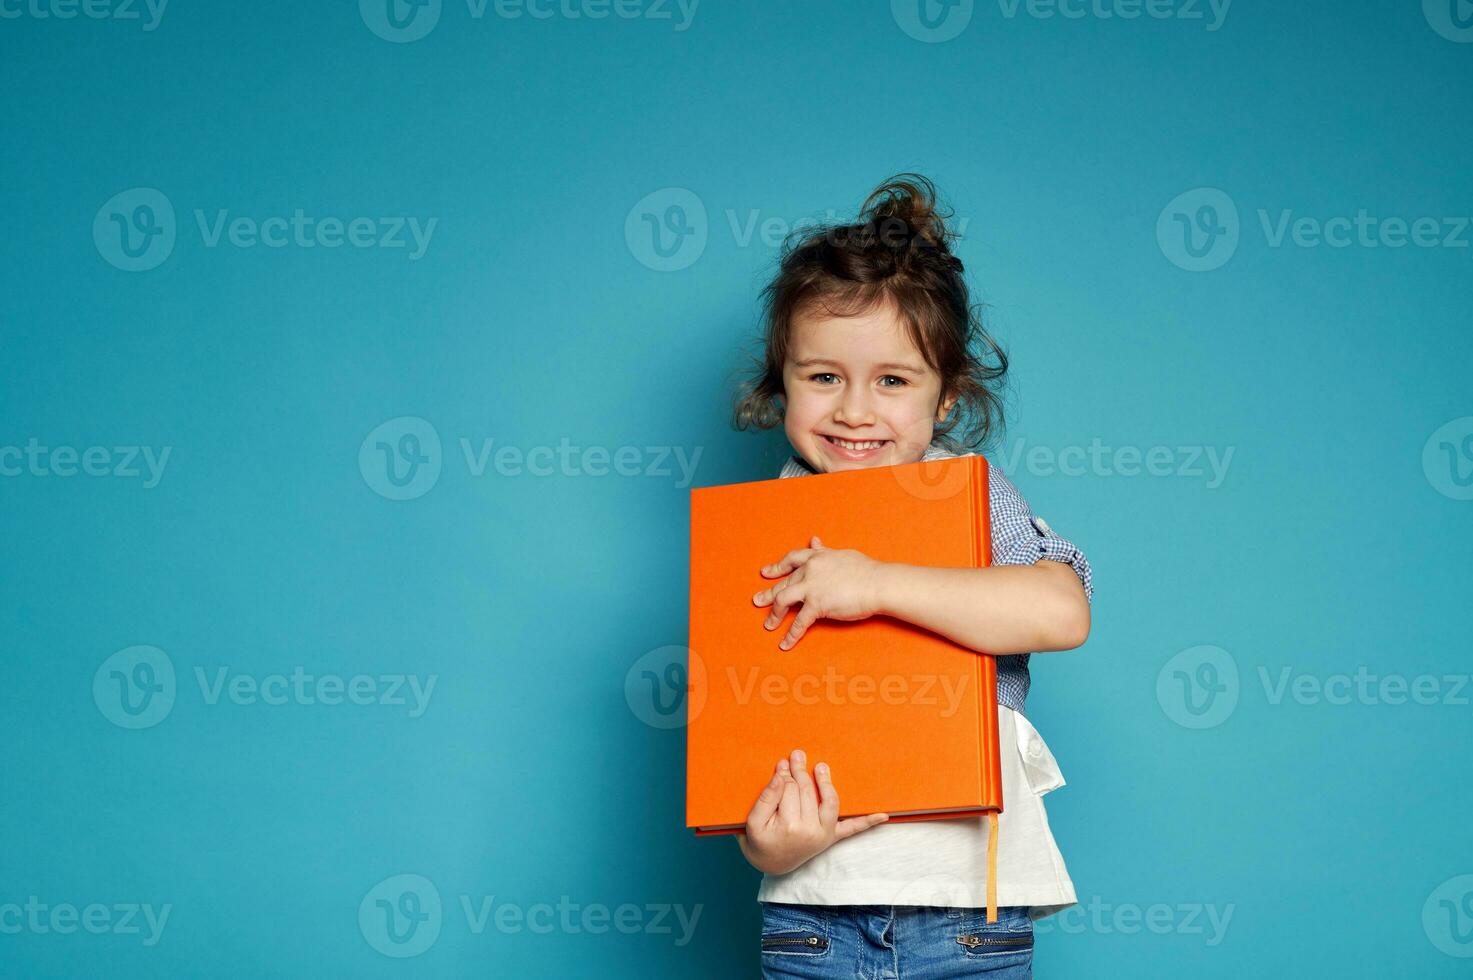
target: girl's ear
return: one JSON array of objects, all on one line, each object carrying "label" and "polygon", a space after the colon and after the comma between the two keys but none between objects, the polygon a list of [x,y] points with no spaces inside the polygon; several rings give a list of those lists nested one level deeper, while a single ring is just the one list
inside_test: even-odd
[{"label": "girl's ear", "polygon": [[943,422],[957,401],[957,395],[952,394],[942,400],[938,407],[937,422]]}]

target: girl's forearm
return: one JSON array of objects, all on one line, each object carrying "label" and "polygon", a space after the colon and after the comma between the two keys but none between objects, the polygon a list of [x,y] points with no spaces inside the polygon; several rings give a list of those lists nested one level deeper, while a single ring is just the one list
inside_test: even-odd
[{"label": "girl's forearm", "polygon": [[973,650],[996,655],[1074,649],[1086,640],[1090,626],[1089,604],[1077,575],[1067,563],[1042,559],[1033,565],[1009,565],[980,568],[946,568],[883,562],[879,579],[879,604],[882,613],[931,630]]}]

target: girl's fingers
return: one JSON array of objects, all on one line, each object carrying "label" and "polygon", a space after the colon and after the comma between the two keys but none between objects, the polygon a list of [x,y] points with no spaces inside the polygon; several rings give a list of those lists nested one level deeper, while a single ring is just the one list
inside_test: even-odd
[{"label": "girl's fingers", "polygon": [[819,762],[815,767],[814,772],[819,798],[819,818],[822,825],[831,828],[836,825],[839,809],[839,798],[831,779],[831,775],[828,765],[824,762]]},{"label": "girl's fingers", "polygon": [[815,605],[805,603],[795,619],[786,636],[780,644],[780,648],[789,649],[803,636],[809,626],[820,617]]},{"label": "girl's fingers", "polygon": [[773,776],[763,788],[748,815],[747,820],[748,827],[755,828],[765,827],[776,811],[782,795],[782,781],[780,773],[774,772]]},{"label": "girl's fingers", "polygon": [[774,598],[773,607],[765,624],[770,623],[769,629],[774,628],[779,625],[793,606],[803,602],[805,593],[804,587],[800,584],[785,586]]},{"label": "girl's fingers", "polygon": [[803,574],[806,569],[799,569],[797,572],[769,588],[758,592],[753,597],[754,605],[765,606],[773,603],[783,590],[803,580]]},{"label": "girl's fingers", "polygon": [[771,565],[765,566],[760,570],[765,577],[781,577],[806,562],[813,553],[813,549],[798,549],[790,552],[777,562]]},{"label": "girl's fingers", "polygon": [[770,590],[772,607],[767,618],[764,622],[764,628],[770,630],[775,629],[786,616],[788,610],[795,600],[790,596],[785,598],[785,594],[797,584],[797,576],[793,575],[775,586]]},{"label": "girl's fingers", "polygon": [[818,815],[818,809],[813,780],[806,767],[806,755],[802,749],[794,749],[790,757],[792,774],[798,787],[799,795],[799,816],[806,823],[816,820]]},{"label": "girl's fingers", "polygon": [[778,816],[790,822],[796,822],[801,810],[800,794],[797,781],[789,770],[786,758],[780,763],[781,771],[779,775],[782,780],[781,797],[778,806]]},{"label": "girl's fingers", "polygon": [[847,818],[838,822],[835,831],[835,841],[845,839],[886,821],[889,815],[882,813],[876,813],[862,816]]}]

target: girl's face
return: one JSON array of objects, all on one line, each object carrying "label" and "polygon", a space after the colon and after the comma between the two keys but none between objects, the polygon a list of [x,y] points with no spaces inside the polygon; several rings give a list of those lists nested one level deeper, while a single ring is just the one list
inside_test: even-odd
[{"label": "girl's face", "polygon": [[928,448],[936,423],[943,420],[956,398],[941,401],[941,380],[911,341],[903,321],[887,303],[867,313],[848,317],[831,316],[821,308],[794,317],[788,355],[782,371],[785,389],[785,432],[790,443],[819,473],[917,462]]}]

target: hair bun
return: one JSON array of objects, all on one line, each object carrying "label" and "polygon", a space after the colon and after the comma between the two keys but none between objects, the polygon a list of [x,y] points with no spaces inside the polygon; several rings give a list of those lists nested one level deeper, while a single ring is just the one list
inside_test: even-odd
[{"label": "hair bun", "polygon": [[914,173],[902,173],[887,179],[867,197],[861,208],[860,220],[871,229],[880,244],[898,252],[919,248],[934,249],[949,256],[951,241],[957,236],[945,225],[950,213],[941,213],[938,209],[935,187],[927,177]]}]

